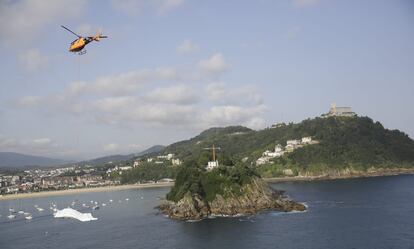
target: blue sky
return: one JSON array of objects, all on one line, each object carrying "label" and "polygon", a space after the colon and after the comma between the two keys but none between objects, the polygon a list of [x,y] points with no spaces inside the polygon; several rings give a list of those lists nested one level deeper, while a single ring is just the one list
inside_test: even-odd
[{"label": "blue sky", "polygon": [[[341,106],[351,106],[359,115],[368,116],[383,123],[386,128],[402,130],[414,138],[414,3],[408,0],[338,1],[334,0],[226,1],[166,0],[86,1],[82,0],[64,1],[25,0],[21,1],[1,1],[0,6],[0,151],[11,151],[69,159],[89,158],[109,154],[137,152],[155,144],[167,144],[194,136],[204,129],[215,126],[243,125],[256,129],[264,128],[275,122],[295,122],[327,112],[331,103]],[[80,56],[68,52],[68,46],[76,37],[60,28],[62,24],[83,35],[93,35],[100,29],[110,38],[86,46],[87,54]]]}]

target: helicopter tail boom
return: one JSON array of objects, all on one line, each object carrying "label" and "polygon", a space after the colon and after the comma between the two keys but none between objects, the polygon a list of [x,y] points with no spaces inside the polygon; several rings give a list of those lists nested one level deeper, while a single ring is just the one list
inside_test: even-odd
[{"label": "helicopter tail boom", "polygon": [[98,32],[95,36],[91,37],[88,37],[91,39],[95,41],[98,41],[103,38],[107,38],[107,36],[103,36],[101,32]]}]

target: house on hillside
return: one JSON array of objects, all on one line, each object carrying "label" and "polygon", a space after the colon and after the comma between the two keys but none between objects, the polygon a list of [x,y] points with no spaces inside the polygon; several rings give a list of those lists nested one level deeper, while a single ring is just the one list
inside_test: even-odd
[{"label": "house on hillside", "polygon": [[209,171],[219,166],[219,164],[217,160],[213,161],[209,161],[206,167],[207,171]]}]

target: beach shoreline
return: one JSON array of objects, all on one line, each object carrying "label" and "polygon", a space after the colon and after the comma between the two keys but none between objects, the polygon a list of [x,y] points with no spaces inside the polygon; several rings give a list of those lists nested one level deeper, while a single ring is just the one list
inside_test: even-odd
[{"label": "beach shoreline", "polygon": [[264,180],[270,183],[287,182],[311,181],[337,180],[346,179],[366,178],[377,177],[388,176],[407,175],[414,174],[414,169],[406,169],[400,168],[402,169],[384,169],[376,171],[368,172],[361,172],[349,174],[339,175],[329,175],[329,174],[310,176],[300,176],[284,177],[264,178]]},{"label": "beach shoreline", "polygon": [[[24,193],[5,195],[0,195],[0,201],[23,199],[56,196],[71,195],[84,193],[117,191],[121,190],[134,189],[155,188],[166,187],[172,187],[175,182],[164,182],[160,183],[131,184],[124,185],[108,186],[89,188],[85,188],[61,190],[45,191],[40,192]],[[263,178],[266,182],[271,183],[291,182],[312,181],[335,180],[345,179],[366,178],[370,177],[393,176],[399,175],[414,174],[414,169],[383,169],[383,170],[372,172],[362,172],[355,174],[339,175],[335,175],[299,176],[285,177]]]},{"label": "beach shoreline", "polygon": [[164,182],[162,183],[157,183],[135,184],[120,185],[112,186],[106,186],[90,188],[82,188],[74,189],[60,190],[46,191],[27,193],[22,193],[6,195],[0,195],[0,201],[10,200],[23,199],[55,196],[72,195],[76,194],[96,192],[108,192],[131,189],[157,188],[164,187],[169,187],[173,186],[174,182]]}]

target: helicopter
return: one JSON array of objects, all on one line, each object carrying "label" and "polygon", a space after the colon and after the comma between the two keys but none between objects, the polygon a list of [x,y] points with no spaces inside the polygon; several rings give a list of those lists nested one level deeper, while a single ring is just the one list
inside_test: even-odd
[{"label": "helicopter", "polygon": [[93,41],[98,41],[102,38],[109,38],[106,36],[104,36],[99,32],[94,36],[83,37],[77,34],[71,30],[66,27],[62,25],[60,26],[78,37],[78,39],[74,40],[71,44],[69,48],[69,52],[78,52],[79,55],[85,54],[87,50],[83,50],[85,46],[89,43]]}]

